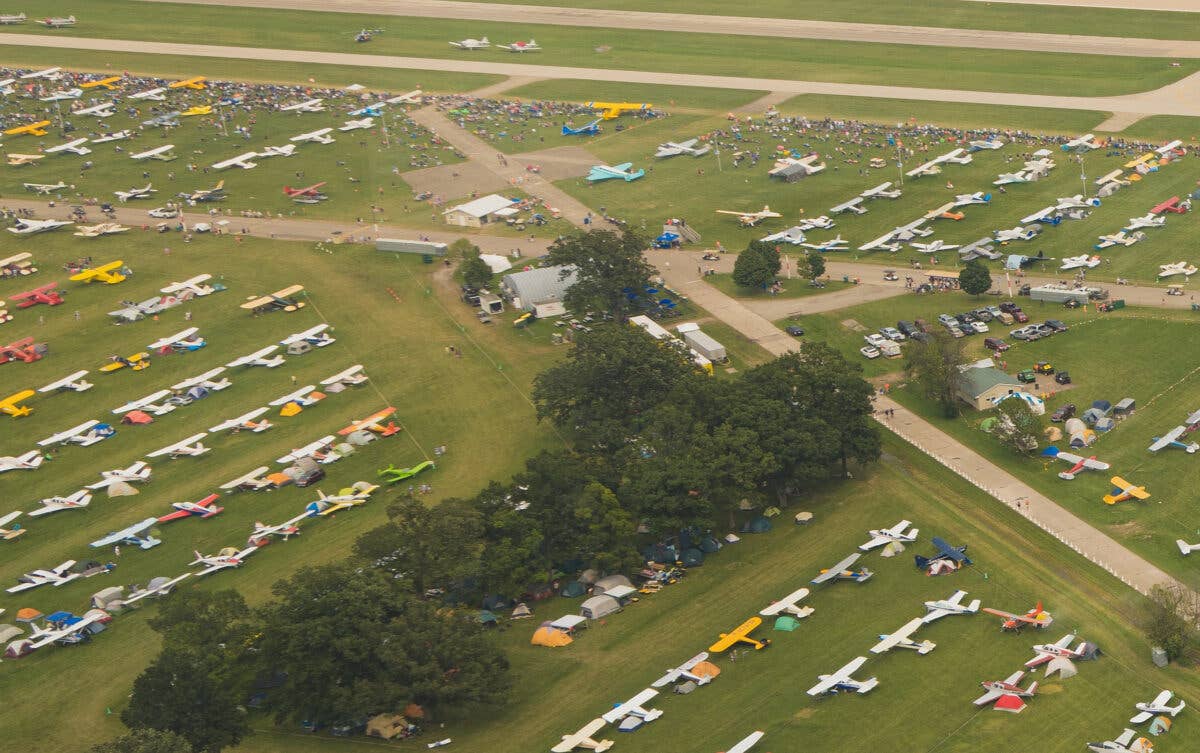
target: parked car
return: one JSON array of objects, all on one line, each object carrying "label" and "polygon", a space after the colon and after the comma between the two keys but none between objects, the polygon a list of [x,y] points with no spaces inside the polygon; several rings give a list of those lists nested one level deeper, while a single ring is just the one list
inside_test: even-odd
[{"label": "parked car", "polygon": [[1012,314],[1021,308],[1011,301],[1006,301],[999,304],[998,308],[1003,312]]},{"label": "parked car", "polygon": [[984,340],[984,346],[990,350],[1001,352],[1008,350],[1010,346],[1000,338],[990,337]]},{"label": "parked car", "polygon": [[1055,374],[1055,381],[1059,384],[1064,385],[1071,384],[1071,377],[1067,371],[1060,371]]},{"label": "parked car", "polygon": [[914,320],[915,326],[922,332],[930,333],[930,328],[926,320],[918,318]]},{"label": "parked car", "polygon": [[881,347],[883,344],[888,342],[888,339],[882,335],[875,333],[864,336],[864,339],[868,345],[877,348]]},{"label": "parked car", "polygon": [[1040,335],[1034,330],[1028,327],[1023,327],[1010,331],[1010,336],[1014,339],[1021,341],[1031,341],[1040,339]]},{"label": "parked car", "polygon": [[1066,332],[1069,328],[1064,322],[1054,319],[1048,319],[1044,324],[1052,328],[1057,332]]},{"label": "parked car", "polygon": [[937,320],[944,326],[949,326],[958,323],[956,319],[948,314],[942,313],[937,316]]},{"label": "parked car", "polygon": [[1030,326],[1036,330],[1041,337],[1049,337],[1057,333],[1057,330],[1050,326],[1044,323],[1031,324]]},{"label": "parked car", "polygon": [[860,353],[868,359],[874,359],[880,357],[881,353],[878,348],[871,346],[865,346],[860,349]]},{"label": "parked car", "polygon": [[914,332],[911,338],[914,341],[925,343],[932,342],[934,338],[929,334],[922,331],[917,331],[919,332]]},{"label": "parked car", "polygon": [[921,331],[913,322],[902,320],[897,323],[897,329],[907,337],[911,337],[916,333]]},{"label": "parked car", "polygon": [[879,333],[890,340],[897,342],[905,340],[906,336],[899,330],[895,328],[886,326],[879,329]]},{"label": "parked car", "polygon": [[790,325],[785,328],[786,333],[791,336],[796,337],[803,336],[805,333],[804,329],[798,326],[794,325]]},{"label": "parked car", "polygon": [[996,320],[1000,321],[1004,325],[1011,325],[1015,322],[1014,318],[1011,314],[1004,312],[999,312],[996,316]]},{"label": "parked car", "polygon": [[985,308],[980,308],[973,311],[972,314],[980,321],[985,322],[989,322],[993,320],[994,316],[992,313]]},{"label": "parked car", "polygon": [[1012,313],[1012,315],[1016,322],[1023,324],[1029,322],[1029,317],[1022,310],[1018,309]]},{"label": "parked car", "polygon": [[994,317],[998,317],[1002,313],[1003,313],[999,307],[994,305],[990,305],[983,309],[987,311]]},{"label": "parked car", "polygon": [[947,328],[950,335],[956,339],[964,337],[964,331],[956,325],[949,325]]},{"label": "parked car", "polygon": [[1023,370],[1017,374],[1018,381],[1022,383],[1036,383],[1037,378],[1035,372],[1030,369]]},{"label": "parked car", "polygon": [[1074,416],[1077,409],[1075,403],[1068,403],[1061,406],[1052,413],[1049,420],[1056,423],[1061,423]]},{"label": "parked car", "polygon": [[982,334],[986,333],[990,330],[987,325],[981,321],[974,321],[970,323],[970,328],[976,333]]}]

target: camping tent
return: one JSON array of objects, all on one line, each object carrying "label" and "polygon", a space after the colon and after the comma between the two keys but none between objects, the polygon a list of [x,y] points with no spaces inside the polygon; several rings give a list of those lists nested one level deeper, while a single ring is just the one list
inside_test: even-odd
[{"label": "camping tent", "polygon": [[486,627],[495,627],[498,623],[497,615],[488,610],[481,610],[476,617],[476,621],[480,624]]},{"label": "camping tent", "polygon": [[621,606],[617,599],[610,596],[601,595],[594,596],[582,602],[580,609],[580,614],[589,619],[600,619],[621,610]]},{"label": "camping tent", "polygon": [[522,602],[517,604],[512,611],[509,619],[519,619],[531,617],[532,613],[528,606]]},{"label": "camping tent", "polygon": [[703,538],[698,544],[698,548],[705,554],[711,554],[717,552],[723,545],[714,537],[710,535]]},{"label": "camping tent", "polygon": [[769,519],[761,515],[746,522],[742,528],[742,533],[763,533],[768,532],[772,529],[772,525]]},{"label": "camping tent", "polygon": [[531,639],[531,645],[549,647],[561,647],[566,646],[573,642],[573,638],[565,633],[548,626],[542,626],[536,630]]},{"label": "camping tent", "polygon": [[1085,424],[1093,426],[1101,419],[1105,417],[1105,413],[1101,410],[1097,408],[1089,408],[1082,413],[1080,417]]},{"label": "camping tent", "polygon": [[105,609],[119,605],[113,602],[120,602],[123,598],[123,587],[119,586],[113,586],[101,590],[92,595],[91,602],[93,607]]},{"label": "camping tent", "polygon": [[690,548],[683,551],[680,560],[684,567],[697,567],[702,565],[704,560],[704,554],[699,548]]},{"label": "camping tent", "polygon": [[577,598],[583,596],[587,591],[587,586],[583,583],[579,581],[573,581],[566,584],[561,590],[560,595],[567,598]]},{"label": "camping tent", "polygon": [[784,615],[777,618],[774,624],[774,630],[780,631],[791,632],[799,627],[799,621],[794,617],[790,615]]},{"label": "camping tent", "polygon": [[372,718],[367,722],[365,735],[390,740],[405,731],[408,726],[408,722],[401,714],[381,714]]},{"label": "camping tent", "polygon": [[140,410],[136,410],[125,414],[121,420],[121,424],[132,425],[142,425],[152,423],[154,419],[148,414]]},{"label": "camping tent", "polygon": [[598,579],[593,585],[593,595],[601,595],[611,588],[618,586],[632,586],[630,579],[622,575],[611,575]]},{"label": "camping tent", "polygon": [[25,632],[20,628],[10,624],[0,624],[0,643],[3,643],[11,641]]},{"label": "camping tent", "polygon": [[1110,417],[1106,416],[1096,421],[1094,428],[1099,432],[1106,432],[1115,427],[1115,420]]},{"label": "camping tent", "polygon": [[504,596],[498,595],[489,595],[483,599],[481,606],[483,609],[491,611],[507,609],[512,602]]}]

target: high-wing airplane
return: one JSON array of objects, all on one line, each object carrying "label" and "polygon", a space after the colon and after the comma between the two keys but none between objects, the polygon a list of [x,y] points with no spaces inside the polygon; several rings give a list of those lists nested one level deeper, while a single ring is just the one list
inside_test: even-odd
[{"label": "high-wing airplane", "polygon": [[74,26],[76,22],[75,16],[71,15],[66,17],[48,17],[40,20],[37,22],[51,29],[64,28]]},{"label": "high-wing airplane", "polygon": [[271,401],[268,405],[272,407],[279,407],[291,403],[295,403],[301,407],[307,407],[312,405],[324,398],[324,394],[319,392],[315,391],[315,386],[310,384],[298,390]]},{"label": "high-wing airplane", "polygon": [[303,143],[307,142],[314,143],[328,144],[332,143],[336,140],[328,135],[334,129],[330,128],[324,128],[315,131],[295,136],[288,139],[292,142]]},{"label": "high-wing airplane", "polygon": [[42,506],[29,512],[30,517],[37,517],[67,510],[86,508],[90,504],[93,495],[86,489],[81,489],[65,497],[58,496],[45,498],[38,503]]},{"label": "high-wing airplane", "polygon": [[136,586],[131,586],[130,594],[122,600],[123,605],[128,606],[151,596],[167,596],[177,584],[190,577],[192,573],[186,572],[169,580],[163,577],[153,579],[144,589]]},{"label": "high-wing airplane", "polygon": [[170,390],[162,389],[144,397],[130,401],[112,410],[112,414],[121,415],[134,411],[142,411],[158,416],[162,416],[174,411],[178,406],[170,402],[159,402],[172,395]]},{"label": "high-wing airplane", "polygon": [[939,174],[941,170],[941,165],[947,163],[966,164],[973,161],[972,155],[959,148],[937,157],[905,173],[906,176],[915,179],[924,176]]},{"label": "high-wing airplane", "polygon": [[212,113],[212,105],[197,105],[188,108],[178,114],[182,117],[187,117],[207,115]]},{"label": "high-wing airplane", "polygon": [[980,683],[986,692],[972,702],[977,706],[983,706],[994,703],[993,709],[1015,713],[1020,712],[1025,706],[1024,698],[1032,697],[1037,692],[1038,684],[1035,680],[1028,687],[1023,689],[1019,687],[1019,683],[1025,675],[1025,671],[1017,671],[1004,680],[1000,681],[987,681]]},{"label": "high-wing airplane", "polygon": [[941,538],[934,537],[931,542],[939,552],[931,557],[916,555],[915,562],[917,568],[930,571],[935,562],[950,562],[958,566],[973,564],[971,560],[965,555],[966,545],[958,547],[951,546]]},{"label": "high-wing airplane", "polygon": [[699,139],[693,138],[680,142],[668,142],[658,145],[657,150],[654,156],[658,158],[666,158],[686,154],[697,157],[709,153],[712,147],[709,143],[699,147],[694,146],[698,143]]},{"label": "high-wing airplane", "polygon": [[190,327],[173,335],[162,338],[146,346],[151,352],[169,349],[176,352],[195,351],[205,346],[205,338],[198,336],[198,327]]},{"label": "high-wing airplane", "polygon": [[[174,111],[161,114],[142,122],[142,126],[147,127],[161,127],[165,129],[178,127],[180,123],[179,119],[181,114],[179,111]],[[165,161],[175,158],[173,154],[165,157],[159,158]]]},{"label": "high-wing airplane", "polygon": [[1071,649],[1070,645],[1075,639],[1075,633],[1069,633],[1054,643],[1046,644],[1036,644],[1032,648],[1036,656],[1025,663],[1025,667],[1031,669],[1045,664],[1044,677],[1048,677],[1058,671],[1063,678],[1075,675],[1072,660],[1089,658],[1088,644],[1081,642],[1075,649]]},{"label": "high-wing airplane", "polygon": [[848,201],[830,208],[829,210],[831,214],[841,214],[849,212],[860,215],[869,212],[863,205],[864,199],[860,195]]},{"label": "high-wing airplane", "polygon": [[312,516],[312,512],[306,509],[303,513],[280,524],[274,525],[267,525],[256,521],[252,532],[247,543],[257,546],[264,546],[271,536],[277,536],[286,541],[293,535],[299,535],[300,531],[298,526],[299,522]]},{"label": "high-wing airplane", "polygon": [[59,80],[62,76],[62,69],[59,67],[54,67],[22,74],[19,78],[23,80],[43,78],[54,81]]},{"label": "high-wing airplane", "polygon": [[53,184],[23,183],[25,189],[39,195],[47,195],[68,188],[67,184],[61,182]]},{"label": "high-wing airplane", "polygon": [[768,172],[768,176],[791,174],[797,169],[807,176],[814,175],[823,171],[826,167],[826,163],[817,161],[821,156],[815,153],[799,158],[788,156],[776,160],[773,167]]},{"label": "high-wing airplane", "polygon": [[52,124],[50,120],[44,120],[10,128],[3,131],[4,135],[29,135],[41,137],[47,135],[46,127]]},{"label": "high-wing airplane", "polygon": [[24,23],[27,19],[25,13],[21,13],[17,14],[4,14],[0,15],[0,25],[15,25]]},{"label": "high-wing airplane", "polygon": [[178,158],[173,152],[174,144],[167,144],[150,150],[130,155],[130,159],[137,160],[153,159],[160,161],[170,161]]},{"label": "high-wing airplane", "polygon": [[1130,719],[1130,723],[1139,724],[1148,721],[1157,715],[1166,715],[1173,717],[1179,714],[1186,706],[1182,698],[1176,706],[1169,706],[1173,693],[1168,690],[1162,690],[1152,701],[1135,703],[1135,707],[1139,713]]},{"label": "high-wing airplane", "polygon": [[76,444],[86,447],[97,443],[114,435],[116,431],[110,424],[103,424],[96,420],[91,420],[77,426],[49,437],[39,442],[38,446],[44,447],[56,444]]},{"label": "high-wing airplane", "polygon": [[577,748],[598,753],[609,750],[615,742],[606,739],[598,740],[593,737],[608,724],[601,718],[595,718],[578,731],[572,734],[562,736],[562,741],[551,748],[551,753],[570,753]]},{"label": "high-wing airplane", "polygon": [[320,385],[327,387],[337,384],[347,386],[355,386],[363,384],[367,382],[368,378],[363,372],[363,366],[356,364],[336,374],[321,380]]},{"label": "high-wing airplane", "polygon": [[117,89],[117,83],[121,81],[122,76],[109,76],[104,78],[80,83],[81,88],[85,89],[102,88],[109,91]]},{"label": "high-wing airplane", "polygon": [[912,640],[911,635],[925,623],[920,617],[911,620],[903,626],[890,634],[880,634],[878,643],[870,649],[870,653],[879,654],[887,652],[894,648],[905,648],[914,650],[921,655],[929,654],[937,645],[927,640],[919,642]]},{"label": "high-wing airplane", "polygon": [[893,182],[889,181],[872,188],[870,188],[860,193],[860,197],[866,199],[878,198],[897,199],[903,194],[900,188],[892,188]]},{"label": "high-wing airplane", "polygon": [[239,551],[233,547],[224,548],[218,554],[205,556],[198,551],[194,552],[196,558],[189,565],[205,565],[206,567],[196,575],[203,576],[225,569],[240,567],[252,553],[258,550],[259,546],[251,545]]},{"label": "high-wing airplane", "polygon": [[1079,268],[1094,268],[1098,266],[1103,262],[1099,255],[1094,255],[1082,254],[1082,255],[1071,257],[1066,257],[1061,260],[1060,271],[1066,271]]},{"label": "high-wing airplane", "polygon": [[96,490],[106,488],[116,483],[146,483],[151,479],[152,473],[151,467],[143,461],[138,461],[126,468],[101,472],[102,480],[88,486],[87,489]]},{"label": "high-wing airplane", "polygon": [[40,569],[31,571],[17,578],[19,584],[5,590],[9,593],[18,593],[45,585],[59,586],[81,577],[80,573],[70,572],[77,562],[73,560],[68,560],[53,568],[46,570]]},{"label": "high-wing airplane", "polygon": [[628,112],[634,113],[652,111],[653,105],[649,103],[610,102],[591,101],[584,103],[585,107],[597,112],[603,120],[615,119]]},{"label": "high-wing airplane", "polygon": [[698,675],[692,672],[697,665],[707,661],[709,657],[708,652],[701,652],[677,667],[666,670],[665,674],[652,683],[650,687],[657,688],[668,686],[681,680],[689,680],[700,686],[706,685],[714,678],[710,675]]},{"label": "high-wing airplane", "polygon": [[1179,140],[1174,140],[1155,149],[1154,151],[1159,157],[1180,156],[1185,155],[1187,150],[1183,145],[1183,142]]},{"label": "high-wing airplane", "polygon": [[81,156],[89,154],[93,151],[82,145],[88,143],[88,138],[80,138],[68,142],[44,149],[44,153],[48,154],[65,153],[70,153]]},{"label": "high-wing airplane", "polygon": [[57,622],[53,622],[47,617],[48,629],[36,625],[32,626],[29,638],[29,649],[34,650],[51,644],[68,645],[75,645],[87,639],[85,632],[91,625],[104,621],[109,618],[106,612],[97,609],[91,611],[81,618],[69,613],[63,613],[65,618]]},{"label": "high-wing airplane", "polygon": [[18,456],[0,456],[0,473],[15,470],[34,470],[41,466],[44,461],[44,456],[38,450],[33,450]]},{"label": "high-wing airplane", "polygon": [[1098,460],[1093,456],[1086,458],[1072,453],[1061,451],[1056,447],[1050,445],[1042,454],[1046,457],[1052,457],[1073,465],[1069,470],[1060,472],[1058,476],[1065,480],[1073,480],[1082,470],[1108,470],[1111,465]]},{"label": "high-wing airplane", "polygon": [[74,110],[70,113],[73,115],[91,115],[100,118],[107,118],[115,115],[115,104],[110,101],[82,109]]},{"label": "high-wing airplane", "polygon": [[7,228],[9,232],[20,235],[31,235],[54,230],[63,227],[72,225],[73,223],[69,221],[62,221],[49,219],[42,220],[18,218],[16,221],[16,226]]},{"label": "high-wing airplane", "polygon": [[810,606],[799,606],[799,602],[809,595],[809,589],[802,587],[781,599],[773,602],[758,613],[762,616],[776,616],[782,614],[788,614],[798,619],[802,619],[814,613],[815,609]]},{"label": "high-wing airplane", "polygon": [[486,36],[480,39],[469,38],[457,41],[453,41],[449,42],[450,45],[459,49],[468,50],[476,50],[488,48],[491,44]]},{"label": "high-wing airplane", "polygon": [[[93,238],[129,232],[130,228],[114,222],[102,223],[93,226],[79,225],[74,235],[78,237],[84,237]],[[97,269],[88,269],[69,277],[73,281],[82,281],[86,282],[96,278],[92,275],[98,271]],[[117,281],[125,279],[125,274],[109,274],[104,275],[110,278],[121,278]],[[85,280],[84,275],[90,276]]]},{"label": "high-wing airplane", "polygon": [[833,239],[826,240],[819,243],[800,243],[802,247],[822,252],[844,251],[848,250],[848,241],[843,239],[840,234]]},{"label": "high-wing airplane", "polygon": [[128,95],[128,99],[141,100],[165,101],[165,97],[166,87],[159,87]]},{"label": "high-wing airplane", "polygon": [[874,677],[861,681],[853,679],[853,674],[859,670],[867,661],[867,657],[859,656],[831,674],[825,675],[819,675],[819,682],[811,688],[806,691],[808,695],[814,697],[845,692],[867,693],[878,685],[878,680]]},{"label": "high-wing airplane", "polygon": [[223,484],[219,487],[223,491],[257,491],[271,488],[274,484],[264,476],[269,470],[267,466],[261,466],[252,471]]},{"label": "high-wing airplane", "polygon": [[350,111],[348,114],[354,117],[366,116],[375,117],[381,117],[386,106],[385,103],[380,102],[372,104]]},{"label": "high-wing airplane", "polygon": [[202,274],[183,281],[172,283],[159,290],[162,293],[168,295],[177,295],[182,298],[185,296],[189,297],[203,297],[219,291],[218,287],[205,284],[212,279],[212,274]]},{"label": "high-wing airplane", "polygon": [[380,487],[364,483],[361,489],[349,488],[340,490],[338,494],[329,496],[318,490],[318,499],[308,504],[306,508],[309,512],[322,517],[335,514],[340,511],[365,504],[369,500],[372,493]]},{"label": "high-wing airplane", "polygon": [[346,120],[342,126],[338,127],[338,131],[346,132],[355,130],[368,129],[374,127],[374,120],[371,116],[356,120]]},{"label": "high-wing airplane", "polygon": [[1057,206],[1052,205],[1026,216],[1019,221],[1024,224],[1030,224],[1035,222],[1055,226],[1061,223],[1062,219],[1062,214]]},{"label": "high-wing airplane", "polygon": [[362,419],[354,421],[348,426],[338,431],[339,436],[343,436],[360,431],[369,431],[384,437],[394,436],[403,429],[392,421],[384,425],[382,421],[395,413],[395,408],[390,406]]},{"label": "high-wing airplane", "polygon": [[32,413],[32,408],[20,404],[37,394],[33,389],[27,389],[13,394],[0,400],[0,412],[11,416],[15,418],[27,416]]},{"label": "high-wing airplane", "polygon": [[10,523],[22,515],[23,511],[15,511],[10,513],[0,516],[0,540],[12,540],[17,538],[24,534],[27,530],[18,526],[8,527]]},{"label": "high-wing airplane", "polygon": [[90,543],[91,548],[101,548],[116,545],[123,545],[136,546],[142,549],[149,549],[159,545],[162,541],[156,538],[150,533],[145,533],[158,524],[158,520],[154,517],[149,517],[137,523],[115,532]]},{"label": "high-wing airplane", "polygon": [[45,154],[21,154],[9,152],[5,156],[7,165],[17,167],[34,164],[45,158]]},{"label": "high-wing airplane", "polygon": [[66,101],[79,99],[83,95],[83,90],[79,88],[71,88],[73,89],[60,90],[40,98],[40,101],[47,102]]},{"label": "high-wing airplane", "polygon": [[1150,753],[1153,747],[1153,743],[1145,737],[1137,737],[1137,731],[1127,728],[1121,734],[1112,740],[1086,743],[1087,749],[1092,753]]},{"label": "high-wing airplane", "polygon": [[632,170],[632,163],[627,162],[612,166],[604,165],[598,165],[592,166],[585,180],[593,183],[607,180],[618,179],[628,182],[642,178],[645,173],[645,169]]},{"label": "high-wing airplane", "polygon": [[793,245],[802,245],[807,237],[804,231],[798,226],[794,226],[785,230],[765,236],[759,242],[770,243],[787,243]]},{"label": "high-wing airplane", "polygon": [[224,508],[215,504],[221,495],[213,493],[197,502],[178,502],[172,504],[174,511],[158,518],[159,524],[190,517],[208,518],[222,513]]},{"label": "high-wing airplane", "polygon": [[224,180],[221,180],[210,189],[199,189],[189,192],[181,192],[178,196],[193,204],[223,200],[227,197],[224,188]]},{"label": "high-wing airplane", "polygon": [[916,249],[921,253],[927,254],[931,254],[943,251],[949,251],[959,248],[959,245],[948,244],[939,239],[926,243],[916,242],[910,243],[910,246]]},{"label": "high-wing airplane", "polygon": [[286,112],[311,113],[324,111],[323,100],[319,98],[316,98],[280,107],[280,110]]},{"label": "high-wing airplane", "polygon": [[817,229],[832,229],[836,224],[831,218],[826,215],[806,218],[801,220],[798,226],[801,230],[806,231]]},{"label": "high-wing airplane", "polygon": [[542,49],[535,40],[531,38],[527,41],[515,41],[509,44],[503,44],[497,45],[497,48],[517,53],[540,51]]},{"label": "high-wing airplane", "polygon": [[991,260],[996,260],[1001,258],[1001,254],[995,251],[992,244],[996,243],[995,239],[989,236],[962,246],[957,250],[961,260],[968,261],[979,258],[987,258]]},{"label": "high-wing airplane", "polygon": [[1130,231],[1146,228],[1156,228],[1165,226],[1165,215],[1156,215],[1151,212],[1143,216],[1130,219],[1128,226],[1123,230]]},{"label": "high-wing airplane", "polygon": [[994,150],[1002,148],[1005,143],[1003,140],[997,139],[993,139],[989,140],[985,140],[969,141],[969,151]]},{"label": "high-wing airplane", "polygon": [[1062,145],[1062,151],[1068,151],[1084,152],[1093,150],[1102,147],[1103,143],[1094,139],[1093,134],[1089,133],[1068,141]]},{"label": "high-wing airplane", "polygon": [[281,157],[289,157],[294,155],[297,148],[295,144],[289,144],[277,146],[269,145],[263,148],[263,151],[257,153],[258,158]]},{"label": "high-wing airplane", "polygon": [[242,169],[252,169],[257,167],[257,162],[250,161],[258,156],[257,152],[252,151],[221,161],[211,164],[212,169],[219,170],[227,169],[235,166]]},{"label": "high-wing airplane", "polygon": [[388,104],[404,104],[421,103],[423,91],[419,89],[407,93],[395,96],[384,101]]},{"label": "high-wing airplane", "polygon": [[762,617],[752,616],[729,633],[720,633],[719,638],[708,650],[712,653],[721,653],[740,643],[745,643],[759,650],[768,647],[771,643],[770,639],[761,641],[751,638],[749,634],[762,624]]},{"label": "high-wing airplane", "polygon": [[310,457],[322,463],[332,462],[338,459],[337,455],[330,458],[329,451],[335,441],[334,435],[326,435],[299,448],[294,449],[289,453],[277,459],[278,464],[289,465],[302,458]]},{"label": "high-wing airplane", "polygon": [[[89,284],[94,281],[99,281],[110,285],[119,283],[127,279],[125,274],[121,271],[124,267],[124,263],[121,259],[98,266],[87,268],[71,276],[68,280]],[[114,223],[103,223],[107,225]]]},{"label": "high-wing airplane", "polygon": [[1118,476],[1114,476],[1110,480],[1114,488],[1107,494],[1102,497],[1102,500],[1105,504],[1112,505],[1132,499],[1143,500],[1147,499],[1151,496],[1144,487],[1135,485]]},{"label": "high-wing airplane", "polygon": [[924,603],[927,613],[922,619],[926,624],[946,616],[967,614],[975,614],[980,610],[981,600],[975,599],[965,605],[962,600],[967,596],[967,591],[957,590],[948,599],[933,601],[928,601]]},{"label": "high-wing airplane", "polygon": [[195,90],[204,90],[206,87],[204,82],[207,80],[203,75],[194,77],[174,82],[167,87],[173,89],[184,88]]},{"label": "high-wing airplane", "polygon": [[274,368],[281,365],[285,362],[284,356],[280,354],[270,355],[280,348],[278,345],[272,345],[267,347],[246,356],[241,357],[225,365],[230,368],[235,368],[241,366],[260,366],[268,368]]},{"label": "high-wing airplane", "polygon": [[997,179],[993,181],[993,186],[1001,186],[1013,184],[1030,182],[1031,178],[1023,172],[1015,173],[1002,173],[998,175]]},{"label": "high-wing airplane", "polygon": [[171,386],[173,391],[185,391],[195,387],[201,387],[209,391],[221,391],[231,386],[232,382],[227,378],[215,379],[225,371],[227,367],[216,367],[199,375],[184,380]]},{"label": "high-wing airplane", "polygon": [[996,230],[993,234],[996,241],[1003,243],[1014,241],[1030,241],[1040,234],[1042,230],[1041,226],[1033,225],[1023,226],[1019,225],[1011,229]]},{"label": "high-wing airplane", "polygon": [[755,212],[751,212],[728,210],[716,210],[716,213],[731,215],[738,217],[739,223],[745,227],[753,227],[765,219],[772,219],[782,217],[780,213],[772,211],[768,205],[764,205],[763,209]]},{"label": "high-wing airplane", "polygon": [[62,392],[67,391],[78,392],[82,392],[92,388],[93,384],[83,379],[89,372],[86,370],[81,370],[38,389],[38,392],[44,394],[54,392]]},{"label": "high-wing airplane", "polygon": [[315,203],[328,199],[327,195],[319,190],[326,184],[326,181],[322,181],[307,187],[299,188],[295,188],[285,185],[282,190],[284,194],[298,203]]},{"label": "high-wing airplane", "polygon": [[1160,437],[1152,437],[1152,444],[1147,448],[1151,452],[1157,452],[1162,449],[1171,448],[1181,449],[1190,454],[1194,454],[1200,450],[1200,443],[1180,441],[1182,436],[1190,431],[1187,426],[1179,425]]},{"label": "high-wing airplane", "polygon": [[864,552],[893,542],[906,544],[915,542],[920,529],[912,528],[906,532],[904,531],[910,527],[911,521],[903,520],[889,528],[868,530],[868,534],[873,538],[864,544],[859,546],[860,550]]},{"label": "high-wing airplane", "polygon": [[986,204],[990,203],[992,197],[990,193],[977,192],[972,194],[967,194],[957,195],[952,203],[954,207],[958,207],[979,204]]},{"label": "high-wing airplane", "polygon": [[761,740],[764,735],[763,731],[755,731],[745,737],[726,751],[720,753],[748,753]]},{"label": "high-wing airplane", "polygon": [[262,416],[269,411],[269,407],[262,407],[223,422],[209,429],[210,434],[226,431],[237,433],[244,430],[254,433],[260,433],[272,427],[271,423],[265,419],[258,421],[254,420]]},{"label": "high-wing airplane", "polygon": [[645,704],[658,695],[658,691],[652,688],[648,688],[641,691],[625,702],[611,709],[602,715],[602,719],[609,724],[619,724],[628,717],[635,717],[645,724],[661,717],[663,713],[660,709],[646,708]]},{"label": "high-wing airplane", "polygon": [[858,560],[862,556],[861,553],[855,552],[830,568],[821,570],[817,576],[812,579],[810,583],[816,585],[835,580],[851,580],[858,583],[864,583],[872,577],[873,572],[865,568],[855,571],[850,569]]},{"label": "high-wing airplane", "polygon": [[167,456],[173,459],[186,456],[195,457],[205,454],[212,449],[205,446],[201,440],[208,434],[202,432],[147,454],[148,458]]},{"label": "high-wing airplane", "polygon": [[1186,277],[1190,277],[1198,271],[1197,267],[1184,261],[1160,265],[1160,271],[1157,277],[1162,278],[1177,275],[1182,275]]},{"label": "high-wing airplane", "polygon": [[1040,600],[1034,607],[1023,614],[1017,614],[991,608],[984,608],[982,611],[1002,618],[1001,625],[1001,630],[1020,632],[1027,624],[1039,629],[1046,629],[1054,622],[1051,614],[1044,610],[1042,602]]}]

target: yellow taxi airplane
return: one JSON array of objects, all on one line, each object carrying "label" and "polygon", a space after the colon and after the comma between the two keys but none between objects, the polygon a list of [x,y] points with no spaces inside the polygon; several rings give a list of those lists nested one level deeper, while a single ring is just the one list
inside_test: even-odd
[{"label": "yellow taxi airplane", "polygon": [[7,414],[15,418],[19,417],[28,416],[33,410],[27,406],[19,405],[22,402],[37,394],[34,390],[27,389],[0,400],[0,412]]},{"label": "yellow taxi airplane", "polygon": [[89,284],[94,281],[100,281],[110,285],[119,283],[125,280],[127,276],[119,271],[123,266],[123,261],[118,260],[100,266],[83,270],[76,274],[69,277],[69,280]]}]

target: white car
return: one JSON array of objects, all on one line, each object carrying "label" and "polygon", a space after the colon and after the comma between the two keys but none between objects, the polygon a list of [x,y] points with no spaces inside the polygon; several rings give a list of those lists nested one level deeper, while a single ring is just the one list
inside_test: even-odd
[{"label": "white car", "polygon": [[969,324],[974,331],[975,332],[981,334],[989,332],[988,326],[984,323],[980,321],[974,321]]},{"label": "white car", "polygon": [[150,217],[161,219],[167,219],[174,218],[179,216],[179,211],[176,209],[170,209],[163,207],[159,207],[148,211]]},{"label": "white car", "polygon": [[882,327],[879,331],[883,336],[892,341],[896,342],[900,342],[906,339],[904,334],[894,327]]},{"label": "white car", "polygon": [[869,359],[874,359],[881,356],[881,351],[877,348],[873,346],[866,346],[860,349],[860,353],[865,357]]},{"label": "white car", "polygon": [[887,338],[880,334],[874,333],[864,336],[867,346],[872,347],[877,349],[889,341]]}]

